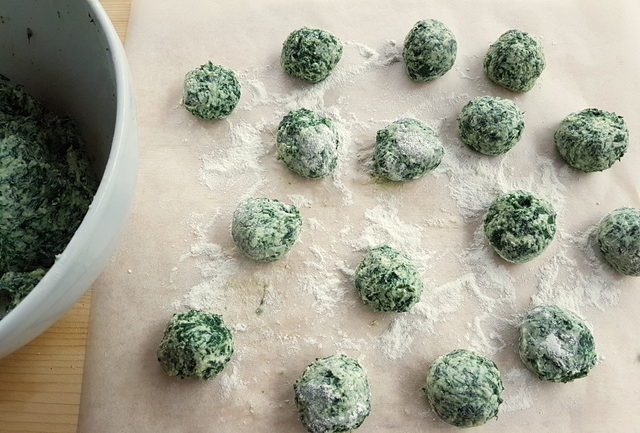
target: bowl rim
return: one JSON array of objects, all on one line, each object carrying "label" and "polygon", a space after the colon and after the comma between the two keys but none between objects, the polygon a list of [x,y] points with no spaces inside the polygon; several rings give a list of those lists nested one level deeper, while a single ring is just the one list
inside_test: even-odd
[{"label": "bowl rim", "polygon": [[[44,276],[25,298],[0,321],[0,334],[11,335],[15,332],[25,331],[24,316],[37,310],[39,306],[47,302],[57,286],[56,282],[74,266],[73,257],[78,253],[70,254],[69,250],[80,251],[94,230],[90,227],[90,221],[97,219],[104,213],[107,203],[113,195],[118,179],[116,175],[121,162],[124,158],[127,130],[135,118],[135,109],[132,102],[131,75],[122,42],[106,12],[98,0],[85,0],[85,4],[89,7],[100,30],[104,33],[114,73],[116,92],[116,110],[115,123],[108,158],[96,192],[88,209],[76,231],[61,253],[57,255],[54,264],[49,268]],[[47,318],[48,325],[36,334],[38,335],[59,318],[60,314]],[[74,304],[90,287],[94,279],[77,295]],[[16,349],[29,341],[23,341]]]}]

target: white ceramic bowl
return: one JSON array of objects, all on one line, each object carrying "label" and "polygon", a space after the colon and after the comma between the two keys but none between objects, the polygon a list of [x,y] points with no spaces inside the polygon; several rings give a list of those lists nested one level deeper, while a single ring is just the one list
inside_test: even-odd
[{"label": "white ceramic bowl", "polygon": [[102,271],[115,246],[129,212],[136,177],[137,151],[134,104],[130,76],[123,47],[109,19],[97,0],[64,0],[50,1],[28,0],[1,0],[0,5],[0,73],[18,83],[56,112],[70,116],[78,124],[96,173],[101,182],[88,212],[68,245],[41,281],[25,299],[0,322],[0,357],[5,356],[28,342],[47,328],[75,303]]}]

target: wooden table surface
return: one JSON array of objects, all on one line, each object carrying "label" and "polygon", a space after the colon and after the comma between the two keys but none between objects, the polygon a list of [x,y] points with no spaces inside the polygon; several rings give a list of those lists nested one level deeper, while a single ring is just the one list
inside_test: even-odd
[{"label": "wooden table surface", "polygon": [[[77,427],[91,297],[91,290],[78,301],[66,315],[40,336],[18,351],[0,361],[0,433],[76,433]],[[131,0],[100,0],[123,41],[126,35]]]}]

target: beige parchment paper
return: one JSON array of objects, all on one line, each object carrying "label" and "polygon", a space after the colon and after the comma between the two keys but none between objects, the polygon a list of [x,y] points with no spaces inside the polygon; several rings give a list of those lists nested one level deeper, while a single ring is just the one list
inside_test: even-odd
[{"label": "beige parchment paper", "polygon": [[[314,358],[340,352],[358,358],[369,374],[373,410],[358,432],[398,432],[455,431],[435,417],[421,392],[427,368],[436,357],[457,348],[472,348],[492,358],[501,370],[506,389],[499,417],[474,432],[632,432],[640,425],[640,280],[616,275],[602,264],[587,235],[606,213],[621,206],[640,206],[639,186],[640,148],[638,27],[640,3],[629,1],[564,0],[514,1],[254,1],[136,0],[133,5],[126,47],[133,74],[139,119],[140,167],[134,209],[117,254],[95,285],[79,430],[86,433],[117,432],[303,432],[293,401],[292,383]],[[542,383],[522,367],[516,352],[517,322],[533,303],[554,302],[577,311],[592,325],[600,361],[588,377],[569,384]],[[223,373],[210,383],[164,376],[154,353],[170,315],[196,305],[221,314],[235,334],[236,354]],[[558,210],[559,231],[549,249],[527,264],[508,265],[491,252],[481,234],[482,214],[497,192],[522,187],[550,200]],[[363,167],[378,130],[393,120],[407,116],[419,118],[438,129],[447,152],[441,167],[419,180],[397,186],[372,182]],[[413,312],[401,316],[369,312],[356,297],[349,277],[366,248],[382,241],[407,250],[417,262],[426,284],[422,299]],[[564,115],[593,105],[624,115],[632,135],[628,154],[605,173],[584,174],[568,168],[553,149],[553,132]],[[273,142],[278,122],[288,110],[304,106],[335,118],[345,142],[336,179],[305,180],[295,176],[274,158]],[[270,264],[252,263],[237,252],[228,232],[236,202],[248,194],[299,203],[304,223],[299,241],[283,260]],[[526,127],[522,141],[504,157],[488,158],[468,150],[457,140],[455,115],[470,98],[484,94],[513,98],[525,113]],[[488,45],[509,28],[519,28],[541,37],[548,65],[537,85],[527,94],[515,95],[488,83],[480,66]],[[433,83],[411,83],[397,59],[405,35],[417,20],[435,17],[450,26],[460,46],[454,69]],[[198,121],[180,106],[183,74],[210,59],[237,71],[243,87],[242,101],[229,119],[212,122]],[[288,77],[279,66],[280,47],[289,32],[304,25],[325,28],[345,41],[343,58],[328,81],[315,87]],[[263,314],[255,313],[264,295]]]}]

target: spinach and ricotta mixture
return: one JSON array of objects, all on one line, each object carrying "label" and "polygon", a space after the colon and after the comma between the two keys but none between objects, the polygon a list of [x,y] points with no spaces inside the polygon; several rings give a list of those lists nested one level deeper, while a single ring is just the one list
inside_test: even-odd
[{"label": "spinach and ricotta mixture", "polygon": [[521,138],[525,125],[523,113],[519,110],[515,103],[510,100],[491,96],[482,96],[472,100],[465,105],[457,117],[459,135],[462,142],[479,152],[486,155],[498,155],[503,154],[510,150]]},{"label": "spinach and ricotta mixture", "polygon": [[5,272],[0,278],[0,318],[2,318],[18,305],[21,300],[24,299],[43,277],[45,273],[45,269],[38,269],[31,272]]},{"label": "spinach and ricotta mixture", "polygon": [[403,52],[403,57],[407,73],[411,79],[424,82],[433,80],[443,75],[451,69],[455,61],[457,53],[457,42],[451,30],[441,22],[433,19],[428,19],[417,22],[405,38]]},{"label": "spinach and ricotta mixture", "polygon": [[227,116],[234,110],[241,96],[241,88],[234,72],[226,68],[209,62],[189,71],[185,76],[183,90],[183,106],[191,113],[200,118],[209,120],[222,118]]},{"label": "spinach and ricotta mixture", "polygon": [[163,337],[157,351],[157,357],[164,372],[170,376],[177,376],[182,379],[189,378],[211,379],[224,369],[234,352],[233,339],[231,332],[225,325],[220,315],[214,314],[199,310],[191,310],[175,314],[166,326]]},{"label": "spinach and ricotta mixture", "polygon": [[283,45],[281,55],[281,66],[289,74],[313,83],[317,83],[327,78],[340,59],[343,51],[342,42],[335,36],[326,30],[303,27],[290,33]]},{"label": "spinach and ricotta mixture", "polygon": [[296,403],[301,421],[305,428],[311,433],[332,433],[345,432],[358,428],[369,414],[371,410],[371,397],[366,373],[362,366],[356,360],[340,354],[318,359],[307,367],[300,378],[293,385]]},{"label": "spinach and ricotta mixture", "polygon": [[636,208],[621,208],[615,210],[606,216],[599,224],[596,230],[596,236],[599,247],[606,261],[619,273],[630,276],[640,276],[640,209]]},{"label": "spinach and ricotta mixture", "polygon": [[420,298],[423,287],[423,283],[415,266],[409,256],[404,253],[385,245],[370,249],[358,266],[355,272],[354,279],[355,286],[364,304],[377,311],[386,312],[407,312]]},{"label": "spinach and ricotta mixture", "polygon": [[568,382],[586,376],[596,363],[597,359],[593,337],[591,332],[583,320],[575,314],[554,305],[543,305],[534,308],[527,314],[520,327],[519,344],[519,354],[525,366],[543,380],[558,382]]},{"label": "spinach and ricotta mixture", "polygon": [[629,135],[624,119],[615,113],[593,108],[589,108],[568,115],[560,124],[554,135],[555,143],[559,153],[568,164],[577,169],[587,172],[601,171],[607,169],[623,157],[627,150]]},{"label": "spinach and ricotta mixture", "polygon": [[509,30],[500,36],[497,41],[490,46],[484,59],[484,70],[488,78],[494,83],[514,92],[526,92],[532,89],[537,79],[545,69],[545,59],[542,46],[537,40],[527,33],[519,30]]},{"label": "spinach and ricotta mixture", "polygon": [[297,110],[290,111],[281,121],[277,130],[276,145],[277,158],[283,162],[289,169],[301,176],[309,178],[318,178],[326,176],[334,171],[337,165],[338,156],[341,143],[340,137],[331,119],[321,116],[310,110],[302,108]]},{"label": "spinach and ricotta mixture", "polygon": [[295,242],[298,236],[302,222],[298,209],[293,205],[288,205],[274,199],[260,198],[248,198],[240,203],[233,214],[232,229],[232,236],[235,243],[242,252],[253,260],[265,262],[275,261],[288,252]]},{"label": "spinach and ricotta mixture", "polygon": [[509,262],[518,263],[526,262],[538,256],[551,242],[556,232],[556,213],[550,203],[545,200],[538,198],[526,191],[518,190],[501,195],[493,201],[484,219],[484,232],[489,242],[500,256]]},{"label": "spinach and ricotta mixture", "polygon": [[425,391],[428,399],[437,415],[447,423],[460,427],[471,427],[483,424],[489,420],[497,417],[499,406],[503,401],[500,394],[504,389],[500,374],[494,362],[469,350],[459,349],[437,358],[430,367],[427,374]]},{"label": "spinach and ricotta mixture", "polygon": [[83,150],[83,144],[75,124],[68,118],[59,116],[48,110],[21,87],[12,85],[6,80],[0,79],[0,318],[21,301],[43,276],[45,271],[53,265],[56,255],[62,252],[78,227],[90,204],[98,186],[90,172],[88,160]]},{"label": "spinach and ricotta mixture", "polygon": [[434,130],[417,119],[405,118],[396,121],[377,132],[373,158],[373,174],[392,181],[405,181],[419,178],[435,168],[441,163],[444,152],[444,147]]}]

